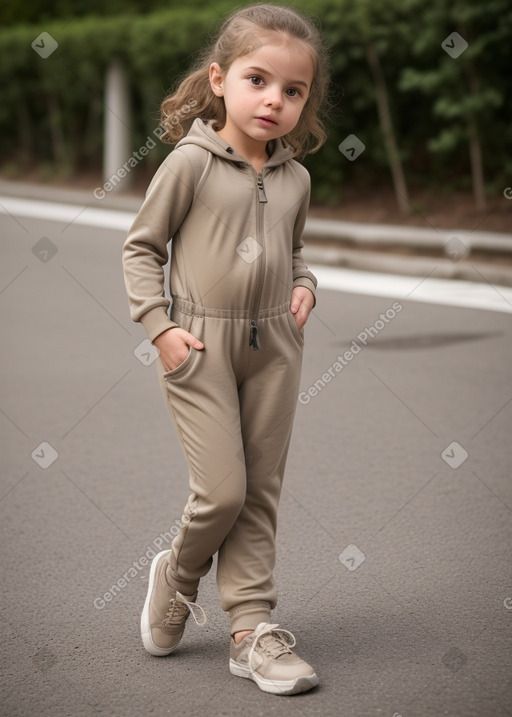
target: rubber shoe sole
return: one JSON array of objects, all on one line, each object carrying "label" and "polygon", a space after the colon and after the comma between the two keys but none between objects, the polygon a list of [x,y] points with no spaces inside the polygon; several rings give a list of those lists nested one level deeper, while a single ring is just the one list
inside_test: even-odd
[{"label": "rubber shoe sole", "polygon": [[316,672],[309,676],[298,677],[294,680],[284,681],[275,681],[264,678],[254,672],[251,672],[248,666],[244,666],[230,658],[230,670],[231,674],[241,677],[251,679],[255,682],[262,691],[278,695],[292,695],[307,691],[318,685],[319,681]]},{"label": "rubber shoe sole", "polygon": [[165,554],[169,555],[171,550],[161,551],[152,561],[150,571],[148,590],[141,617],[141,634],[144,647],[148,653],[154,656],[166,656],[176,649],[177,645],[169,649],[160,648],[154,645],[151,636],[151,630],[149,614],[149,605],[154,583],[157,565],[161,557]]}]

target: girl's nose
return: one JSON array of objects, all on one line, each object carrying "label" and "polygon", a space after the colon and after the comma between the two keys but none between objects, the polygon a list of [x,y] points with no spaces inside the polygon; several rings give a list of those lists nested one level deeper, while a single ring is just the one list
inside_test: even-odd
[{"label": "girl's nose", "polygon": [[278,108],[282,105],[281,92],[277,91],[270,91],[267,93],[264,101],[265,105],[270,106],[274,108]]}]

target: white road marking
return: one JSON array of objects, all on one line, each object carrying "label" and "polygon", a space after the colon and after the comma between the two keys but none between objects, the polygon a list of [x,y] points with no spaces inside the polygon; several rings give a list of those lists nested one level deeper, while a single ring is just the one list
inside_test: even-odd
[{"label": "white road marking", "polygon": [[[113,230],[128,231],[137,215],[133,212],[97,208],[92,206],[83,206],[24,199],[0,196],[0,213],[11,214],[15,216],[60,222],[67,224],[71,223],[97,227]],[[91,203],[97,201],[91,196]]]},{"label": "white road marking", "polygon": [[317,276],[319,288],[376,296],[383,296],[407,300],[512,313],[512,288],[460,280],[451,280],[378,273],[314,265],[310,265],[311,271]]},{"label": "white road marking", "polygon": [[[376,296],[385,296],[399,299],[446,305],[512,313],[512,288],[475,282],[406,276],[314,265],[310,267],[318,278],[319,288]],[[106,229],[127,232],[131,226],[136,216],[135,212],[121,211],[92,207],[0,196],[0,213],[29,218],[91,226]],[[91,196],[91,202],[95,201]]]}]

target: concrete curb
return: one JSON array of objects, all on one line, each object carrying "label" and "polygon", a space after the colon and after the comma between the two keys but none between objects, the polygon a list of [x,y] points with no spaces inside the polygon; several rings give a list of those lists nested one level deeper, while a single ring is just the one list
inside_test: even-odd
[{"label": "concrete curb", "polygon": [[470,281],[477,283],[488,283],[493,285],[512,286],[512,263],[508,265],[502,265],[480,261],[468,260],[452,261],[444,257],[415,255],[411,256],[405,256],[390,251],[382,252],[373,252],[362,250],[339,247],[329,247],[317,245],[306,242],[303,252],[303,256],[307,264],[317,264],[347,268],[363,271],[445,279]]},{"label": "concrete curb", "polygon": [[326,220],[309,218],[306,223],[304,236],[325,240],[332,239],[363,245],[401,246],[415,249],[419,248],[438,249],[450,254],[450,242],[457,240],[467,248],[469,254],[473,249],[487,252],[512,253],[512,234],[504,234],[496,232],[482,232],[463,230],[440,230],[409,226],[395,226]]}]

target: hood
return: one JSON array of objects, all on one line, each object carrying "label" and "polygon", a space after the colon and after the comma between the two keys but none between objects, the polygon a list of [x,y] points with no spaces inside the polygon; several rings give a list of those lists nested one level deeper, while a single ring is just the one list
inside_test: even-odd
[{"label": "hood", "polygon": [[[214,120],[204,120],[196,117],[187,135],[180,140],[176,145],[176,149],[184,146],[188,144],[194,144],[204,148],[214,154],[232,162],[241,163],[248,165],[248,161],[242,156],[214,131],[213,126]],[[293,158],[295,152],[280,138],[267,142],[267,149],[269,158],[264,167],[275,167]]]}]

